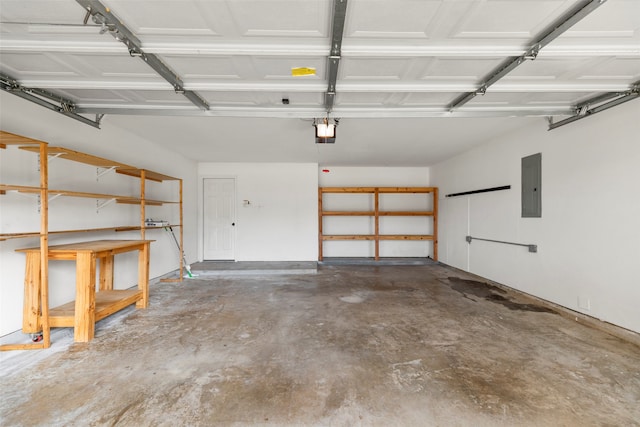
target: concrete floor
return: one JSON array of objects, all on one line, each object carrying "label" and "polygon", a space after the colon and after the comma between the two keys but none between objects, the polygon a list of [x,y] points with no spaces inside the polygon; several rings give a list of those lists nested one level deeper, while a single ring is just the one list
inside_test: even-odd
[{"label": "concrete floor", "polygon": [[407,426],[530,426],[640,425],[640,347],[585,326],[527,300],[487,284],[470,275],[440,265],[422,266],[319,266],[317,274],[261,275],[191,279],[179,284],[156,284],[151,287],[151,306],[146,310],[131,310],[101,322],[92,343],[70,345],[65,350],[43,350],[37,360],[25,363],[22,354],[3,361],[0,407],[0,426],[40,425],[53,426],[85,425],[152,426],[264,425]]}]

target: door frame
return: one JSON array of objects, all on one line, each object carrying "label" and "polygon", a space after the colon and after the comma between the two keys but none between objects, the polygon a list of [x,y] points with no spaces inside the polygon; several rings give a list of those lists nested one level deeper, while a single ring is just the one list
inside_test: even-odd
[{"label": "door frame", "polygon": [[238,224],[237,217],[238,213],[237,198],[238,179],[237,175],[201,175],[198,179],[198,258],[199,262],[204,262],[204,179],[234,179],[234,198],[233,202],[234,206],[234,213],[236,225],[233,235],[233,244],[234,250],[232,262],[237,260],[238,247],[237,246],[237,234]]}]

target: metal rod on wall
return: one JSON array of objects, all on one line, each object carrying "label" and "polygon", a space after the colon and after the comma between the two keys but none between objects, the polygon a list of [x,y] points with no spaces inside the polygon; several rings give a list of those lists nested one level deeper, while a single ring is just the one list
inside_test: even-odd
[{"label": "metal rod on wall", "polygon": [[511,188],[510,184],[505,186],[502,186],[482,189],[463,192],[448,194],[447,193],[446,197],[454,197],[458,196],[476,194],[496,191],[507,190]]},{"label": "metal rod on wall", "polygon": [[473,240],[477,240],[498,243],[507,244],[511,245],[527,247],[529,251],[533,253],[537,253],[537,245],[533,244],[526,244],[510,242],[496,240],[480,238],[470,236],[466,236],[466,241],[470,244]]}]

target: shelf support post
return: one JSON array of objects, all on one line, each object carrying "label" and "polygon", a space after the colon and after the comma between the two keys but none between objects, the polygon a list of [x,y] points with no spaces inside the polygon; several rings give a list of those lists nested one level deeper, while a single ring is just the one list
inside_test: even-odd
[{"label": "shelf support post", "polygon": [[432,234],[433,238],[433,257],[434,261],[438,261],[438,188],[434,187],[432,192],[433,202],[433,222],[432,220],[433,226],[433,230]]},{"label": "shelf support post", "polygon": [[318,260],[321,261],[323,260],[323,208],[322,204],[323,200],[323,191],[321,187],[318,190],[318,224],[319,228],[318,239]]},{"label": "shelf support post", "polygon": [[141,198],[140,209],[141,239],[144,240],[145,238],[146,232],[145,228],[146,224],[145,223],[146,217],[145,190],[146,172],[143,168],[140,172],[140,200]]},{"label": "shelf support post", "polygon": [[374,193],[374,201],[375,235],[375,260],[378,261],[380,257],[379,244],[380,239],[379,232],[379,189],[380,188],[376,187]]},{"label": "shelf support post", "polygon": [[[183,180],[179,178],[179,207],[180,229],[180,276],[179,276],[182,280],[184,272],[183,273],[184,267],[185,258],[184,245],[184,237],[183,214]],[[190,272],[190,268],[188,271]]]},{"label": "shelf support post", "polygon": [[40,156],[39,160],[40,170],[40,212],[41,216],[40,223],[40,285],[42,324],[43,339],[42,344],[44,348],[50,348],[50,331],[48,293],[48,168],[47,143],[40,143]]}]

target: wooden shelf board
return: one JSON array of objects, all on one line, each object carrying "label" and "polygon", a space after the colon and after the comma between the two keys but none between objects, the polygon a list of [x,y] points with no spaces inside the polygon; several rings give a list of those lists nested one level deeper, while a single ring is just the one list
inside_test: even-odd
[{"label": "wooden shelf board", "polygon": [[[0,131],[0,144],[1,148],[5,148],[7,144],[8,145],[18,145],[31,144],[36,145],[43,144],[47,144],[46,142],[37,140],[14,134],[4,131]],[[38,147],[36,151],[40,149]]]},{"label": "wooden shelf board", "polygon": [[321,216],[375,216],[375,212],[373,211],[323,211]]},{"label": "wooden shelf board", "polygon": [[379,193],[430,193],[434,191],[436,187],[379,187],[378,190]]},{"label": "wooden shelf board", "polygon": [[386,240],[433,240],[433,235],[379,235],[376,239],[376,235],[322,235],[322,240]]},{"label": "wooden shelf board", "polygon": [[87,228],[88,229],[73,229],[63,230],[49,231],[49,234],[57,234],[78,233],[92,232],[111,231],[117,231],[115,232],[124,231],[133,231],[141,229],[139,226],[115,226],[113,227]]},{"label": "wooden shelf board", "polygon": [[[56,155],[61,158],[72,161],[98,167],[107,168],[115,167],[118,168],[131,168],[131,166],[111,160],[79,152],[62,147],[47,147],[47,153],[50,155]],[[38,147],[27,146],[23,147],[18,147],[21,149],[34,152],[38,151]]]},{"label": "wooden shelf board", "polygon": [[[66,190],[48,190],[49,195],[57,195],[69,197],[104,199],[114,199],[117,203],[126,204],[141,204],[142,200],[136,197],[117,195],[74,191]],[[145,205],[155,205],[159,206],[165,203],[174,203],[154,200],[145,200]]]},{"label": "wooden shelf board", "polygon": [[[77,229],[57,230],[51,231],[47,234],[62,234],[85,233],[109,231],[119,232],[134,231],[138,231],[144,228],[148,230],[158,228],[165,228],[163,227],[152,227],[130,226],[116,226],[112,227],[105,227],[95,228]],[[18,238],[37,237],[42,235],[38,232],[23,232],[21,233],[4,233],[0,234],[0,241],[5,240]],[[170,224],[165,227],[180,227],[180,224]]]},{"label": "wooden shelf board", "polygon": [[375,193],[375,187],[319,187],[320,191],[323,193]]},{"label": "wooden shelf board", "polygon": [[178,224],[167,224],[169,225],[161,226],[147,226],[143,228],[147,230],[156,229],[163,229],[167,227],[180,227],[180,225]]},{"label": "wooden shelf board", "polygon": [[[121,232],[142,230],[143,228],[147,230],[160,229],[167,227],[180,227],[180,224],[171,224],[164,226],[153,226],[149,227],[133,226],[124,226],[104,227],[98,228],[76,229],[59,230],[49,231],[49,234],[62,234],[85,233],[108,231]],[[38,232],[23,232],[21,233],[4,233],[0,234],[0,241],[12,239],[34,237],[38,237],[42,235]]]},{"label": "wooden shelf board", "polygon": [[159,173],[144,169],[140,169],[131,167],[125,168],[118,168],[115,172],[129,176],[141,178],[142,172],[143,170],[145,173],[145,179],[160,182],[167,180],[178,180],[180,179]]},{"label": "wooden shelf board", "polygon": [[83,192],[66,190],[49,190],[49,195],[59,195],[69,197],[91,198],[100,199],[123,199],[130,200],[128,199],[136,200],[135,198],[126,196],[112,195],[108,194]]},{"label": "wooden shelf board", "polygon": [[42,234],[38,232],[25,232],[23,233],[6,233],[0,234],[0,241],[19,238],[36,237],[40,237]]},{"label": "wooden shelf board", "polygon": [[[433,216],[433,211],[380,211],[377,216]],[[321,216],[375,216],[375,211],[323,211]]]},{"label": "wooden shelf board", "polygon": [[[50,260],[65,260],[74,258],[67,258],[68,256],[75,257],[75,253],[82,251],[94,252],[98,257],[103,256],[105,253],[109,255],[116,255],[120,253],[131,251],[133,247],[139,247],[144,244],[154,242],[154,240],[141,240],[137,239],[133,240],[107,239],[102,240],[85,241],[48,246],[48,254]],[[36,246],[37,247],[21,248],[14,250],[17,252],[40,252],[40,247]]]},{"label": "wooden shelf board", "polygon": [[375,193],[376,191],[379,193],[430,193],[434,191],[436,187],[320,187],[319,190],[323,193]]},{"label": "wooden shelf board", "polygon": [[431,211],[385,211],[383,212],[379,212],[378,215],[381,216],[433,216],[433,212]]},{"label": "wooden shelf board", "polygon": [[0,184],[0,192],[12,191],[16,191],[24,193],[40,193],[43,189],[39,187],[31,186],[14,185],[6,184]]},{"label": "wooden shelf board", "polygon": [[[70,197],[92,198],[101,199],[115,199],[120,203],[126,203],[137,204],[142,203],[140,199],[134,197],[97,193],[93,193],[65,190],[58,190],[50,189],[47,190],[49,195],[58,195]],[[34,194],[39,193],[43,190],[39,187],[24,186],[0,184],[0,191],[17,191],[23,193]],[[172,202],[165,202],[150,200],[146,200],[146,204],[151,204],[174,203]]]},{"label": "wooden shelf board", "polygon": [[[95,303],[95,320],[96,322],[142,299],[142,290],[108,290],[96,292]],[[50,310],[50,322],[52,327],[74,327],[75,301],[70,302]]]},{"label": "wooden shelf board", "polygon": [[[48,195],[57,195],[69,197],[104,199],[115,199],[118,203],[129,204],[141,204],[142,200],[138,198],[127,196],[96,193],[83,192],[67,190],[57,190],[52,189],[48,190]],[[1,184],[0,185],[0,192],[13,191],[17,191],[22,193],[35,194],[40,192],[42,188],[36,187]],[[170,203],[180,203],[146,199],[144,204],[158,206]]]},{"label": "wooden shelf board", "polygon": [[[138,205],[142,203],[142,199],[126,198],[118,198],[116,201],[121,204],[136,204]],[[171,202],[166,202],[162,201],[145,199],[145,205],[152,206],[160,206],[166,203],[173,203]]]},{"label": "wooden shelf board", "polygon": [[418,241],[429,240],[433,240],[433,236],[431,235],[379,235],[378,238],[380,240],[413,240]]},{"label": "wooden shelf board", "polygon": [[328,240],[326,241],[337,240],[376,240],[376,239],[375,235],[322,235],[322,240]]}]

